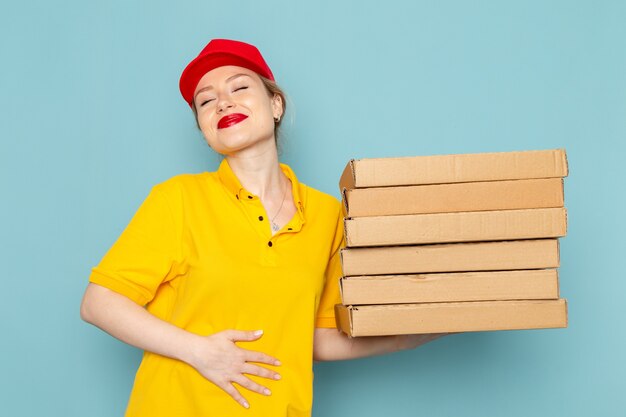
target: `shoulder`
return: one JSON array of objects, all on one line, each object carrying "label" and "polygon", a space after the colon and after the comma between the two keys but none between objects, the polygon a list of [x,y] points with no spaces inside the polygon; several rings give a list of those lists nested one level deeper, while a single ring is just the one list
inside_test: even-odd
[{"label": "shoulder", "polygon": [[334,218],[341,210],[341,203],[338,199],[331,195],[315,188],[301,181],[296,175],[291,167],[287,164],[281,163],[280,166],[284,173],[289,177],[291,181],[297,184],[294,188],[296,192],[294,196],[295,199],[300,201],[308,213],[308,218],[312,215],[322,214],[325,217],[329,217],[330,213]]},{"label": "shoulder", "polygon": [[344,219],[342,206],[342,202],[335,197],[325,192],[307,186],[308,190],[307,195],[307,201],[305,207],[305,214],[307,221],[309,221],[322,231],[323,241],[328,242],[332,249],[331,253],[335,251],[341,244],[344,231]]},{"label": "shoulder", "polygon": [[306,199],[305,206],[316,212],[321,212],[327,215],[331,215],[333,218],[341,214],[342,209],[341,202],[335,196],[312,187],[305,184],[301,184],[306,190]]},{"label": "shoulder", "polygon": [[330,194],[317,189],[305,184],[303,184],[307,189],[307,197],[312,200],[319,204],[330,207],[331,208],[335,208],[340,207],[341,202],[334,196]]},{"label": "shoulder", "polygon": [[212,177],[213,172],[203,172],[199,173],[188,173],[176,175],[157,184],[152,187],[151,194],[158,196],[167,200],[170,205],[179,209],[183,209],[188,203],[202,201],[214,194],[217,189],[215,181]]}]

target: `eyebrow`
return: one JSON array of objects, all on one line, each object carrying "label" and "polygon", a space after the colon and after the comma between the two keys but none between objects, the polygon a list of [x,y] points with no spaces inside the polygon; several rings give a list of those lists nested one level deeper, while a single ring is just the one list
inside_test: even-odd
[{"label": "eyebrow", "polygon": [[[249,77],[249,75],[243,73],[239,73],[229,77],[226,80],[226,82],[229,82],[237,78],[242,76],[246,76]],[[213,86],[211,85],[208,86],[203,88],[199,90],[198,91],[194,96],[194,101],[197,96],[201,92],[213,89]]]}]

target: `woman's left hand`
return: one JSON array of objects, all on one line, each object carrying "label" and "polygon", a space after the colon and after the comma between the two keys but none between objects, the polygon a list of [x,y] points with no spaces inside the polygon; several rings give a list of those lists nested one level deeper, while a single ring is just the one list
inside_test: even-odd
[{"label": "woman's left hand", "polygon": [[418,334],[398,335],[394,336],[397,338],[397,346],[398,350],[408,350],[413,349],[424,344],[439,338],[454,333],[432,333],[428,334]]},{"label": "woman's left hand", "polygon": [[336,329],[324,328],[316,328],[314,336],[314,360],[319,361],[330,361],[354,359],[386,354],[404,350],[412,349],[446,335],[456,333],[440,333],[399,335],[356,337],[350,338],[344,333]]}]

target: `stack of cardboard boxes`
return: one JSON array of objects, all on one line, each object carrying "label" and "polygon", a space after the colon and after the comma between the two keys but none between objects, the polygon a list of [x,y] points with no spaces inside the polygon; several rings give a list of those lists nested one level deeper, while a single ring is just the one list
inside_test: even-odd
[{"label": "stack of cardboard boxes", "polygon": [[558,279],[559,253],[558,238],[566,235],[566,211],[564,207],[563,178],[568,175],[565,150],[533,151],[350,160],[341,177],[340,184],[344,204],[346,248],[341,251],[343,274],[340,283],[342,303],[335,306],[339,328],[350,336],[362,336],[567,327],[567,301],[559,298]]}]

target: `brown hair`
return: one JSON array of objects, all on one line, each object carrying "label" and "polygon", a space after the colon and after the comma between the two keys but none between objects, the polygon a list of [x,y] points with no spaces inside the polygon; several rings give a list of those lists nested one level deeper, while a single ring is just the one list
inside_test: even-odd
[{"label": "brown hair", "polygon": [[[279,130],[284,116],[286,111],[287,102],[286,99],[286,95],[282,89],[278,86],[276,82],[264,77],[260,75],[259,76],[268,93],[268,97],[272,97],[277,94],[281,99],[282,107],[282,112],[281,117],[279,121],[275,121],[275,139],[278,146]],[[195,104],[195,100],[193,100],[191,106],[198,129],[200,130],[197,114],[197,110]]]}]

